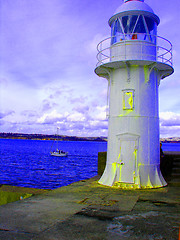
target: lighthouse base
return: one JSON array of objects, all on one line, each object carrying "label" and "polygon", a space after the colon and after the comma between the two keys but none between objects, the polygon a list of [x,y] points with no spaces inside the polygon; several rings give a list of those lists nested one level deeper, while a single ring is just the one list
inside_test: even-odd
[{"label": "lighthouse base", "polygon": [[107,164],[104,173],[101,178],[100,177],[99,184],[100,184],[113,187],[117,187],[123,189],[145,189],[158,188],[166,186],[167,184],[162,175],[160,169],[160,165],[150,165],[142,164],[144,165],[139,165],[138,168],[137,172],[133,172],[133,181],[125,182],[121,181],[122,169],[122,165],[121,165],[117,163],[112,163],[114,164]]}]

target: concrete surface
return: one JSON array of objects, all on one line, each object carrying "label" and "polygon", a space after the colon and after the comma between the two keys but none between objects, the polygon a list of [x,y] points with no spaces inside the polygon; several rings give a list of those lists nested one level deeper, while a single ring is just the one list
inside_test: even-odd
[{"label": "concrete surface", "polygon": [[170,186],[163,188],[147,190],[123,190],[113,187],[102,186],[97,183],[98,177],[74,183],[68,186],[59,188],[55,190],[45,192],[23,200],[0,206],[0,239],[10,240],[15,239],[22,240],[20,239],[53,240],[69,240],[73,239],[84,240],[95,240],[138,239],[149,240],[158,239],[177,240],[179,233],[180,211],[180,194],[179,187]]}]

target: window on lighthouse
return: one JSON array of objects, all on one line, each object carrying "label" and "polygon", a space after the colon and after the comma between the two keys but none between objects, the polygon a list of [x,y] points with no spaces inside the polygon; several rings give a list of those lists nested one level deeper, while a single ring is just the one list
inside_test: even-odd
[{"label": "window on lighthouse", "polygon": [[123,110],[133,110],[134,108],[134,91],[133,89],[129,90],[130,89],[121,90],[123,91]]},{"label": "window on lighthouse", "polygon": [[122,22],[124,29],[125,34],[133,33],[134,28],[136,24],[138,16],[131,15],[133,16],[128,16],[122,17]]},{"label": "window on lighthouse", "polygon": [[153,19],[150,18],[142,15],[132,15],[128,16],[124,16],[116,19],[112,25],[112,39],[111,44],[122,41],[123,40],[136,40],[149,41],[155,43],[156,43],[157,26]]},{"label": "window on lighthouse", "polygon": [[[134,32],[135,33],[132,33],[137,35],[137,39],[142,40],[146,40],[146,37],[147,33],[146,28],[144,22],[143,16],[139,16],[138,21],[135,27]],[[133,40],[133,35],[132,38]]]},{"label": "window on lighthouse", "polygon": [[118,18],[114,23],[114,25],[112,29],[112,44],[113,44],[120,41],[120,40],[124,40],[124,36],[120,21],[119,20]]},{"label": "window on lighthouse", "polygon": [[144,18],[147,25],[148,32],[151,38],[151,41],[154,43],[156,43],[157,27],[157,24],[153,21],[154,20],[150,18],[145,16]]}]

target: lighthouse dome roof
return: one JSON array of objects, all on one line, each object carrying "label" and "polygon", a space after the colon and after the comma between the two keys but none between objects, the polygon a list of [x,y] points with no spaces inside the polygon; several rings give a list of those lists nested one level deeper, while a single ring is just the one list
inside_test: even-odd
[{"label": "lighthouse dome roof", "polygon": [[128,1],[124,3],[116,10],[115,14],[122,12],[133,11],[144,11],[152,13],[154,13],[154,12],[151,7],[144,2],[136,0],[137,1],[131,1],[133,0],[129,1]]},{"label": "lighthouse dome roof", "polygon": [[109,19],[109,24],[111,27],[112,22],[118,17],[130,15],[137,15],[142,14],[147,16],[153,19],[157,24],[158,25],[160,21],[159,17],[155,14],[151,7],[144,2],[145,1],[139,0],[126,0],[115,12],[113,16]]}]

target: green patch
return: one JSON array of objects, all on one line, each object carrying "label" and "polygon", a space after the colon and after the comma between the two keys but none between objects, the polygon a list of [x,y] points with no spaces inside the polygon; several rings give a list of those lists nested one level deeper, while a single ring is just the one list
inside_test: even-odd
[{"label": "green patch", "polygon": [[82,200],[77,202],[78,204],[82,204],[95,205],[107,206],[111,206],[117,203],[119,201],[115,200],[104,200],[99,198],[95,199],[86,198]]},{"label": "green patch", "polygon": [[34,194],[22,193],[24,194],[20,193],[14,192],[0,191],[0,205],[3,205],[11,202],[15,202],[16,201],[25,199],[30,197]]}]

